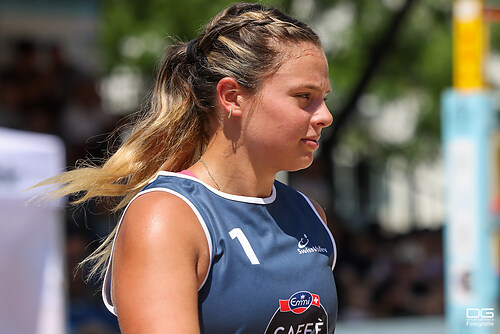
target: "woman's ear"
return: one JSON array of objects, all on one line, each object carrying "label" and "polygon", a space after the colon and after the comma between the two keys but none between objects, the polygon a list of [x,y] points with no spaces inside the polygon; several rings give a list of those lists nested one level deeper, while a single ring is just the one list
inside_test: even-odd
[{"label": "woman's ear", "polygon": [[235,79],[230,77],[224,77],[218,82],[217,87],[217,94],[218,100],[223,109],[227,113],[227,117],[237,117],[241,116],[241,105],[242,97],[244,96],[245,90],[241,85],[239,85]]}]

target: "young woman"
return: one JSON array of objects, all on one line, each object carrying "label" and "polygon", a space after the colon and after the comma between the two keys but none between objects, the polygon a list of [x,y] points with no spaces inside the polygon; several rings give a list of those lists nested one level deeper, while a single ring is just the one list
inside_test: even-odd
[{"label": "young woman", "polygon": [[80,201],[95,197],[122,196],[122,201],[115,209],[126,208],[120,223],[96,252],[87,260],[94,263],[94,272],[105,272],[103,298],[109,310],[117,315],[123,333],[334,333],[337,312],[337,296],[332,271],[336,257],[335,243],[325,224],[326,218],[321,208],[304,195],[274,180],[276,172],[301,170],[311,164],[322,130],[333,122],[324,100],[330,89],[327,63],[317,35],[303,23],[262,5],[240,3],[227,8],[212,20],[195,40],[172,46],[166,55],[155,86],[150,111],[134,128],[131,135],[102,167],[84,167],[56,177],[49,182],[63,185],[57,195],[79,192],[84,194]]}]

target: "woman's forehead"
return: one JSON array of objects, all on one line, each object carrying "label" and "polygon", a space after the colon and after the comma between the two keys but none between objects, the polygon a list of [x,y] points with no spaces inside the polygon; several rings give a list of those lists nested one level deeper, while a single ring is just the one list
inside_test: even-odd
[{"label": "woman's forehead", "polygon": [[271,77],[271,81],[279,80],[280,81],[285,80],[290,85],[303,85],[324,90],[330,91],[329,82],[329,78],[328,65],[323,51],[318,47],[309,43],[305,45],[296,47],[291,56],[284,60],[280,67],[277,70]]}]

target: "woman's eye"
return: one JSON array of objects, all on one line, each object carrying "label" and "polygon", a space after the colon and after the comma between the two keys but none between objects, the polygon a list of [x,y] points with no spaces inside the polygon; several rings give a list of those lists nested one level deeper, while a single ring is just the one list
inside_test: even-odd
[{"label": "woman's eye", "polygon": [[303,94],[297,94],[296,96],[300,98],[309,99],[310,95],[309,93],[305,93]]}]

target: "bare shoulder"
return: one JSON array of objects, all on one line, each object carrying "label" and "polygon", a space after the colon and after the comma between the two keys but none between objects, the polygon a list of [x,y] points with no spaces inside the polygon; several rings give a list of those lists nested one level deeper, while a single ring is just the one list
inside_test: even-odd
[{"label": "bare shoulder", "polygon": [[163,191],[154,191],[139,196],[131,203],[123,217],[123,221],[117,236],[116,256],[119,256],[120,246],[122,244],[127,246],[127,248],[133,247],[145,255],[160,252],[168,251],[173,247],[181,247],[189,245],[189,249],[197,251],[191,255],[198,255],[201,250],[206,243],[206,239],[201,226],[194,212],[186,202],[177,196]]},{"label": "bare shoulder", "polygon": [[140,333],[173,332],[198,333],[197,322],[197,291],[208,270],[209,262],[209,255],[207,239],[197,217],[189,205],[182,199],[170,193],[159,191],[154,191],[139,196],[131,203],[126,212],[116,239],[112,270],[112,294],[122,333]]},{"label": "bare shoulder", "polygon": [[156,259],[158,254],[176,254],[174,259],[196,263],[208,256],[208,245],[206,236],[200,223],[192,209],[184,200],[177,196],[163,191],[153,191],[137,197],[130,205],[123,218],[122,225],[118,233],[114,257],[118,259],[123,254],[130,258],[139,257],[139,261],[147,261],[150,257]]},{"label": "bare shoulder", "polygon": [[190,206],[184,200],[177,196],[163,191],[153,191],[139,196],[131,203],[124,216],[122,225],[119,235],[122,236],[136,239],[140,242],[147,238],[148,241],[160,240],[163,238],[170,238],[172,232],[187,236],[191,235],[192,229],[196,230],[199,225],[197,218]]}]

